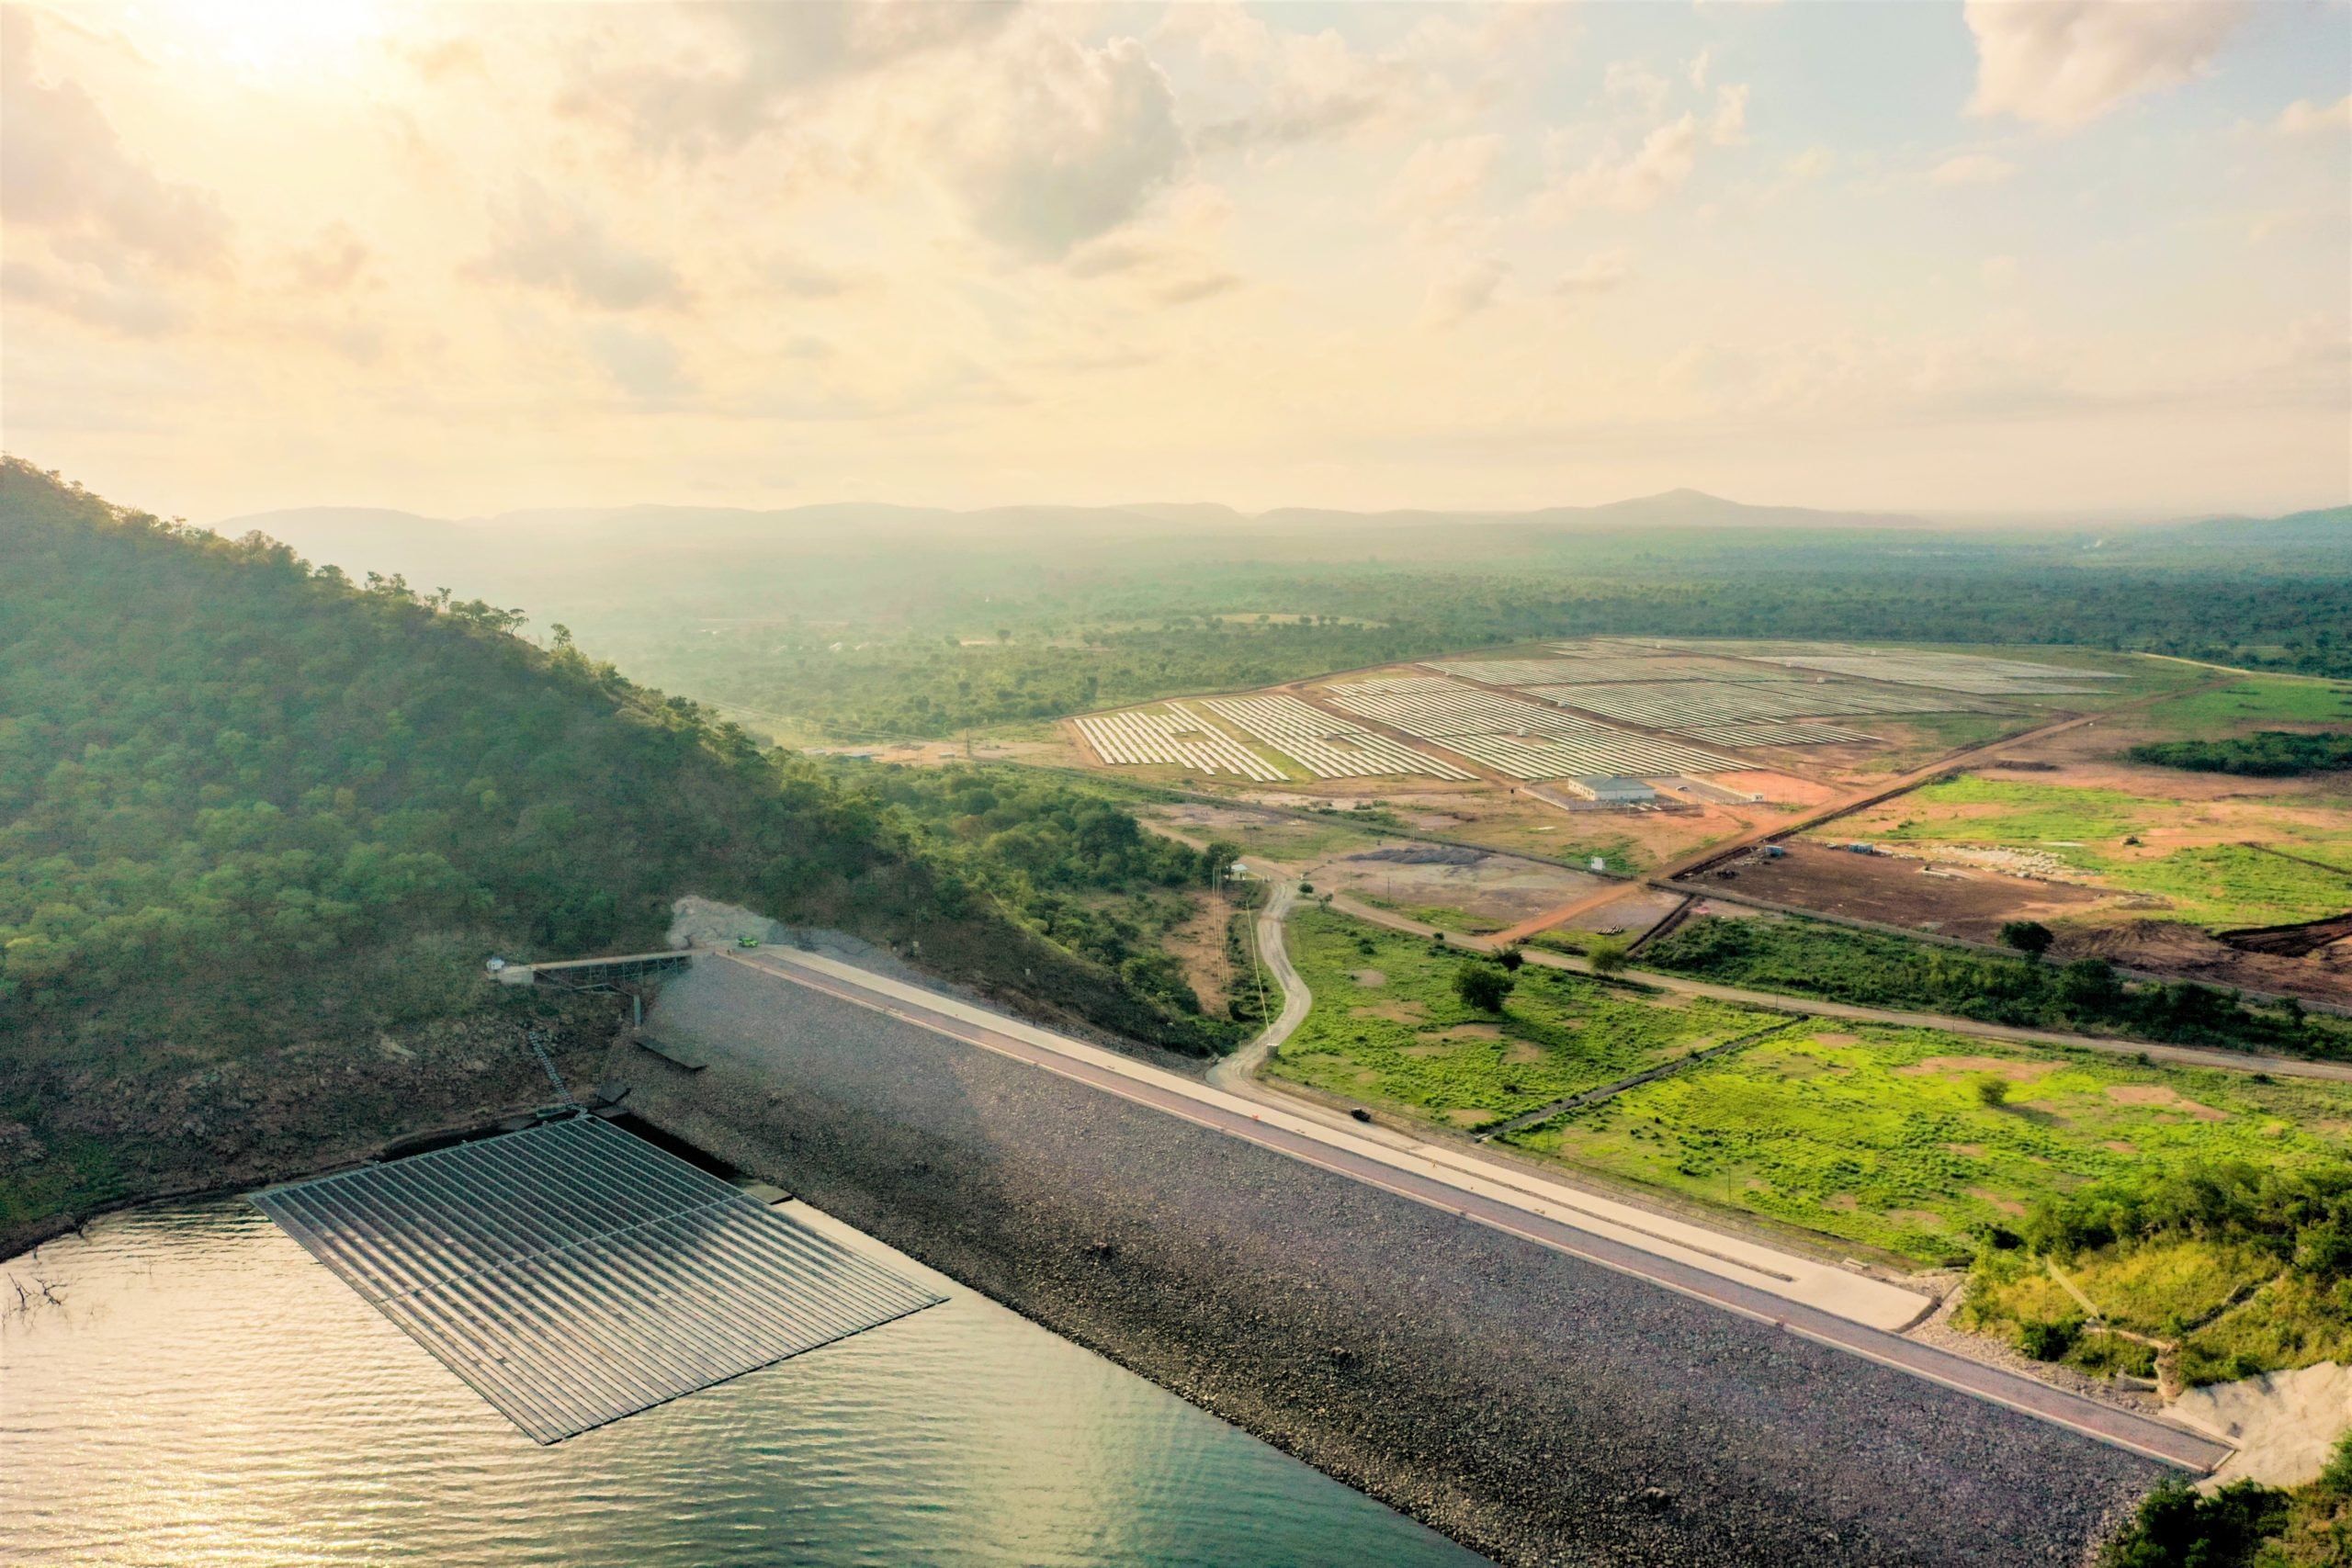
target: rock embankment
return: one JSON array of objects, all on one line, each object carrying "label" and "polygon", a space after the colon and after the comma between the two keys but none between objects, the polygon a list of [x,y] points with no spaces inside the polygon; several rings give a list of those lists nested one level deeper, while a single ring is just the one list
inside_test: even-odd
[{"label": "rock embankment", "polygon": [[719,962],[667,988],[655,1015],[665,1035],[691,1035],[712,1063],[693,1075],[622,1046],[603,1075],[632,1082],[629,1108],[1505,1563],[1729,1565],[2072,1563],[2161,1472],[2136,1458],[894,1020]]}]

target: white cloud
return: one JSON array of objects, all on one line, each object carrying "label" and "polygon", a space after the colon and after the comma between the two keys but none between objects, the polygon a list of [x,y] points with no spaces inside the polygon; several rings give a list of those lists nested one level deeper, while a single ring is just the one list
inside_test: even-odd
[{"label": "white cloud", "polygon": [[682,306],[688,298],[684,281],[666,259],[639,249],[614,236],[594,214],[552,197],[534,181],[525,181],[513,202],[492,215],[496,235],[492,250],[466,269],[470,276],[504,281],[560,295],[580,304],[612,310]]},{"label": "white cloud", "polygon": [[1357,52],[1335,30],[1308,35],[1276,30],[1237,8],[1178,6],[1170,13],[1180,31],[1191,16],[1215,21],[1217,28],[1202,47],[1219,54],[1242,73],[1253,102],[1235,112],[1214,115],[1204,121],[1193,140],[1201,152],[1266,151],[1317,141],[1397,118],[1416,97],[1412,74],[1401,62]]},{"label": "white cloud", "polygon": [[795,0],[789,4],[737,4],[645,12],[632,23],[671,15],[707,19],[718,29],[708,40],[729,63],[716,71],[701,64],[708,51],[696,48],[673,63],[648,65],[635,57],[658,45],[641,33],[625,33],[618,46],[631,62],[612,70],[586,73],[563,98],[564,109],[582,117],[617,121],[638,144],[661,152],[693,152],[741,144],[776,124],[786,103],[914,57],[979,41],[1004,25],[1015,7],[985,0],[954,4],[861,4],[852,0]]},{"label": "white cloud", "polygon": [[1724,85],[1718,90],[1716,113],[1710,129],[1710,139],[1717,146],[1736,146],[1746,142],[1746,117],[1749,90],[1747,85]]},{"label": "white cloud", "polygon": [[1572,296],[1593,295],[1612,291],[1622,286],[1631,275],[1631,255],[1626,250],[1619,249],[1591,254],[1560,278],[1555,287],[1556,293]]},{"label": "white cloud", "polygon": [[1402,166],[1388,190],[1385,204],[1389,210],[1409,218],[1421,219],[1438,216],[1463,206],[1485,188],[1504,147],[1500,135],[1488,134],[1422,142]]},{"label": "white cloud", "polygon": [[1837,164],[1837,155],[1833,150],[1825,146],[1815,146],[1788,159],[1783,166],[1784,172],[1797,180],[1811,180],[1826,175]]},{"label": "white cloud", "polygon": [[1454,326],[1488,308],[1510,270],[1509,264],[1496,257],[1457,258],[1430,278],[1423,301],[1421,319],[1423,325],[1438,329]]},{"label": "white cloud", "polygon": [[1556,220],[1591,207],[1627,211],[1645,210],[1681,186],[1693,170],[1699,139],[1698,121],[1687,113],[1679,119],[1654,129],[1633,154],[1623,154],[1613,145],[1594,155],[1583,167],[1563,178],[1535,198],[1539,215]]},{"label": "white cloud", "polygon": [[583,345],[617,388],[640,403],[657,404],[671,401],[686,389],[676,348],[663,334],[610,321],[591,321],[582,333]]},{"label": "white cloud", "polygon": [[40,80],[33,73],[34,23],[27,10],[0,7],[0,220],[91,240],[175,272],[212,271],[227,260],[231,225],[211,192],[164,180],[125,151],[104,110],[74,82]]},{"label": "white cloud", "polygon": [[2298,137],[2330,131],[2341,134],[2352,132],[2352,94],[2330,106],[2316,105],[2307,100],[2299,100],[2290,105],[2270,128],[2281,136]]},{"label": "white cloud", "polygon": [[1704,91],[1711,62],[1711,51],[1703,47],[1697,56],[1686,67],[1686,77],[1693,90]]},{"label": "white cloud", "polygon": [[1645,116],[1654,117],[1662,110],[1671,90],[1669,84],[1638,62],[1619,60],[1608,65],[1604,73],[1603,91],[1611,98],[1624,100],[1634,105]]},{"label": "white cloud", "polygon": [[1017,253],[1049,260],[1127,221],[1177,174],[1185,152],[1169,82],[1136,39],[1120,39],[1095,49],[1041,28],[1024,33],[999,73],[967,83],[964,92],[939,105],[928,130],[933,176],[978,232]]},{"label": "white cloud", "polygon": [[2015,165],[2000,159],[1983,153],[1968,153],[1954,156],[1935,166],[1926,175],[1929,183],[1940,186],[1988,186],[2006,182],[2015,172]]},{"label": "white cloud", "polygon": [[2055,130],[2072,130],[2100,117],[2131,96],[2183,82],[2205,68],[2246,13],[2240,0],[1971,0],[1964,14],[1979,50],[1978,84],[1969,111],[1978,115],[2006,114]]}]

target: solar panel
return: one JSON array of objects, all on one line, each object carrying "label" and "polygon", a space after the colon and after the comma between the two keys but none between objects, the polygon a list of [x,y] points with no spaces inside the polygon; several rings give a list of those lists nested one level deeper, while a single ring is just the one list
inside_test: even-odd
[{"label": "solar panel", "polygon": [[945,1299],[776,1213],[726,1183],[599,1119],[583,1117],[266,1190],[253,1203],[536,1442],[547,1445],[935,1304]]}]

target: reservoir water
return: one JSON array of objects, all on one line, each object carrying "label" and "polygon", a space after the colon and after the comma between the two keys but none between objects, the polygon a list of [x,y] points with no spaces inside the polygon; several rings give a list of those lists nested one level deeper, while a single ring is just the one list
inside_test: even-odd
[{"label": "reservoir water", "polygon": [[1474,1568],[1484,1561],[1106,1361],[797,1202],[788,1211],[940,1289],[948,1303],[547,1449],[536,1446],[247,1205],[223,1201],[116,1216],[0,1267],[0,1559],[29,1568],[254,1568],[403,1562],[466,1568],[711,1568],[723,1564],[972,1568],[1114,1564],[1152,1568]]}]

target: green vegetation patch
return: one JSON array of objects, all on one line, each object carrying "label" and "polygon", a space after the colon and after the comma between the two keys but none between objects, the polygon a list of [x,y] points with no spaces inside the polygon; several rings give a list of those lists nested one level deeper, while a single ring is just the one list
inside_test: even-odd
[{"label": "green vegetation patch", "polygon": [[1337,1096],[1390,1106],[1455,1127],[1472,1127],[1501,1120],[1634,1073],[1684,1053],[1770,1025],[1775,1015],[1702,1000],[1682,1008],[1645,1000],[1622,987],[1531,964],[1521,967],[1498,1012],[1471,1006],[1457,992],[1454,976],[1464,964],[1487,964],[1424,940],[1368,926],[1320,908],[1295,913],[1287,930],[1294,960],[1315,999],[1308,1019],[1275,1055],[1271,1073]]},{"label": "green vegetation patch", "polygon": [[2329,1056],[2352,1055],[2352,1022],[2330,1014],[2245,1006],[2226,993],[2191,983],[2125,985],[2104,961],[2090,958],[2062,965],[1986,954],[1813,919],[1706,917],[1691,920],[1643,951],[1645,966],[1722,983],[1869,1006],[1936,1012],[2023,1027],[2043,1027],[2262,1052]]},{"label": "green vegetation patch", "polygon": [[1783,1034],[1512,1137],[1530,1150],[1934,1264],[1966,1260],[1991,1232],[2018,1225],[2036,1202],[2085,1183],[2188,1160],[2230,1158],[2266,1168],[2324,1160],[2344,1149],[2352,1088],[2308,1081],[2257,1083],[2250,1076],[2150,1066],[2082,1053],[2035,1053],[1929,1031],[1864,1028],[1858,1033]]},{"label": "green vegetation patch", "polygon": [[2154,705],[2144,711],[2145,721],[2172,735],[2191,739],[2221,739],[2262,726],[2283,724],[2326,725],[2352,721],[2352,686],[2323,682],[2256,677]]},{"label": "green vegetation patch", "polygon": [[2261,777],[2284,777],[2304,773],[2352,771],[2352,734],[2333,731],[2317,733],[2264,730],[2246,736],[2216,740],[2189,740],[2144,744],[2130,748],[2127,759],[2137,763],[2185,770]]},{"label": "green vegetation patch", "polygon": [[[2331,916],[2352,907],[2352,875],[2237,843],[2185,847],[2159,856],[2141,852],[2130,840],[2151,835],[2178,820],[2184,807],[2177,802],[2104,788],[2080,787],[1964,774],[1924,786],[1905,798],[1910,816],[1872,836],[1888,842],[1999,846],[2046,852],[2110,888],[2164,897],[2178,919],[2216,927],[2290,923]],[[2248,829],[2296,854],[2324,860],[2352,851],[2352,834],[2314,829],[2309,820],[2284,815],[2251,820]]]}]

